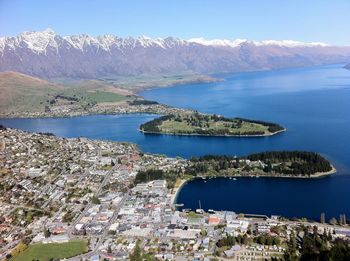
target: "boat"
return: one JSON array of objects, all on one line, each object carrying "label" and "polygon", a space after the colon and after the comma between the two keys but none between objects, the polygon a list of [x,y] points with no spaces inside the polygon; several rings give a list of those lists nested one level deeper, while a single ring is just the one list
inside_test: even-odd
[{"label": "boat", "polygon": [[185,205],[182,203],[177,203],[176,202],[175,207],[183,207]]},{"label": "boat", "polygon": [[237,178],[233,178],[233,180],[237,180]]},{"label": "boat", "polygon": [[198,214],[204,214],[204,210],[202,209],[196,209],[196,211],[194,211]]}]

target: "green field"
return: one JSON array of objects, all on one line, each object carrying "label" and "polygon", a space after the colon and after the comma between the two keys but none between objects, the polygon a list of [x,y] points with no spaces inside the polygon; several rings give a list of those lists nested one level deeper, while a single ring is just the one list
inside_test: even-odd
[{"label": "green field", "polygon": [[31,245],[24,251],[12,258],[11,261],[28,261],[32,260],[47,261],[51,259],[59,259],[71,257],[79,255],[83,253],[87,252],[88,248],[87,245],[87,241],[80,240],[78,241],[72,241],[65,243],[38,244]]},{"label": "green field", "polygon": [[124,95],[106,91],[101,91],[97,90],[91,91],[84,90],[84,88],[72,88],[68,89],[68,87],[66,90],[61,93],[64,95],[70,97],[76,97],[79,99],[79,103],[83,105],[83,104],[90,103],[113,103],[121,101],[126,99],[126,96]]},{"label": "green field", "polygon": [[[250,133],[253,132],[260,132],[264,134],[268,133],[267,128],[268,127],[258,124],[246,122],[243,122],[238,126],[230,122],[224,121],[216,121],[218,122],[211,121],[207,121],[199,126],[200,130],[208,131],[212,130],[214,132],[220,133],[223,131],[228,134]],[[180,132],[196,132],[198,126],[192,126],[190,122],[182,121],[184,122],[178,122],[174,120],[168,120],[164,121],[160,127],[163,131],[167,133]]]},{"label": "green field", "polygon": [[151,133],[173,134],[184,135],[215,135],[230,136],[257,135],[269,135],[277,132],[283,130],[283,127],[272,123],[236,118],[227,118],[220,116],[195,113],[182,113],[184,114],[170,115],[163,116],[141,125],[140,130]]}]

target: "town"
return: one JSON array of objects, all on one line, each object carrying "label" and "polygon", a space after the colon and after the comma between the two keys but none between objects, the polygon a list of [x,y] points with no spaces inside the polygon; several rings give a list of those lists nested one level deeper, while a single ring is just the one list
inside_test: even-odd
[{"label": "town", "polygon": [[[166,172],[184,173],[191,162],[185,159],[143,153],[136,145],[128,143],[91,140],[84,138],[69,139],[57,137],[49,133],[32,133],[1,127],[0,134],[0,221],[0,260],[33,260],[23,258],[48,246],[54,246],[59,252],[52,252],[52,260],[62,259],[71,260],[213,260],[225,258],[236,260],[299,260],[294,258],[305,254],[304,245],[307,237],[319,238],[327,247],[327,251],[333,251],[333,246],[347,241],[350,237],[350,232],[345,215],[341,215],[340,220],[332,220],[328,224],[322,214],[320,222],[310,222],[304,219],[292,220],[277,216],[251,215],[226,211],[195,209],[177,209],[176,196],[185,180],[179,177],[173,185],[166,179],[150,179],[145,182],[137,182],[139,173],[146,171],[159,170]],[[70,245],[70,252],[64,250]]]}]

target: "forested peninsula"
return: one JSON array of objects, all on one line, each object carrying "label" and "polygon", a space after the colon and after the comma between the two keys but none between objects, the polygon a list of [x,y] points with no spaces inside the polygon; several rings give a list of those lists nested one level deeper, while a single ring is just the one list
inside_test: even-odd
[{"label": "forested peninsula", "polygon": [[177,180],[188,180],[196,178],[226,177],[230,178],[241,177],[269,177],[292,178],[315,178],[333,174],[336,170],[329,161],[317,153],[305,151],[271,151],[253,154],[244,157],[240,157],[221,155],[208,155],[200,157],[194,157],[187,161],[186,167],[181,171],[153,169],[152,168],[137,173],[135,180],[135,184],[147,182],[153,180],[162,179],[166,179],[169,188],[173,188]]},{"label": "forested peninsula", "polygon": [[318,177],[335,173],[335,169],[330,162],[319,154],[314,152],[302,151],[270,151],[260,153],[252,154],[245,157],[223,156],[209,155],[197,158],[195,157],[191,159],[192,165],[186,170],[189,175],[202,176],[261,176],[284,177],[290,177],[307,178]]},{"label": "forested peninsula", "polygon": [[267,136],[276,134],[285,130],[285,128],[277,124],[268,122],[252,120],[241,118],[229,118],[214,114],[212,115],[195,112],[165,115],[145,123],[140,126],[140,131],[145,133],[160,134],[185,135],[221,136]]}]

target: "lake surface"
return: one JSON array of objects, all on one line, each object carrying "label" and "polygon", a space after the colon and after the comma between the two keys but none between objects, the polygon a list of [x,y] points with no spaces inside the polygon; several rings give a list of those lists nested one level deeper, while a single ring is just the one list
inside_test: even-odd
[{"label": "lake surface", "polygon": [[178,202],[184,203],[185,207],[197,208],[199,199],[205,209],[224,209],[247,213],[276,214],[288,216],[302,216],[312,218],[318,218],[321,212],[325,212],[327,217],[338,216],[342,213],[350,214],[350,71],[343,69],[341,65],[315,67],[220,75],[215,75],[225,80],[217,83],[183,85],[144,91],[140,94],[148,99],[179,107],[191,108],[203,112],[220,114],[229,117],[237,116],[279,123],[287,128],[287,132],[270,137],[241,138],[233,137],[208,137],[153,135],[144,135],[137,130],[139,125],[158,116],[141,114],[137,115],[104,115],[54,119],[0,119],[0,124],[30,131],[51,132],[64,137],[75,137],[84,136],[90,138],[133,142],[138,144],[143,151],[185,157],[214,154],[245,155],[254,152],[269,150],[309,150],[319,152],[330,160],[339,169],[335,176],[314,180],[294,180],[266,178],[243,178],[236,181],[225,179],[213,179],[205,183],[201,180],[188,183],[179,193]]}]

